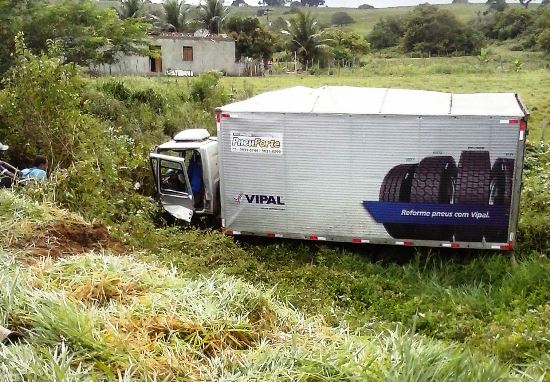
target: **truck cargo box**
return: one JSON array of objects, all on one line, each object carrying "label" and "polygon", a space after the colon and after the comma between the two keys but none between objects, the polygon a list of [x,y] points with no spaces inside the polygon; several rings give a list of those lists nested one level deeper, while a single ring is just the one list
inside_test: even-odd
[{"label": "truck cargo box", "polygon": [[312,88],[296,87],[270,92],[219,108],[218,118],[222,223],[228,233],[312,240],[462,248],[512,249],[514,243],[519,211],[520,193],[528,112],[514,93],[456,94],[426,91],[377,88],[333,87]]}]

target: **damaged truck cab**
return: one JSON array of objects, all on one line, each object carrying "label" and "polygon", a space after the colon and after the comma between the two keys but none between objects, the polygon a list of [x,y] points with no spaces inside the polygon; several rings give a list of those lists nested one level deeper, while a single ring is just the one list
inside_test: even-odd
[{"label": "damaged truck cab", "polygon": [[176,134],[173,139],[156,147],[150,155],[151,170],[154,176],[155,192],[156,196],[166,211],[173,216],[178,219],[190,222],[194,214],[200,215],[215,216],[219,215],[220,208],[219,187],[218,152],[217,137],[211,137],[206,129],[189,129]]}]

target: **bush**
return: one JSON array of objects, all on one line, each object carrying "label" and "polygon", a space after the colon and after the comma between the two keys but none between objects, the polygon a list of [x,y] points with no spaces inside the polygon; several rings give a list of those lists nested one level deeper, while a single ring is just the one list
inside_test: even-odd
[{"label": "bush", "polygon": [[405,20],[405,31],[402,41],[402,49],[406,52],[418,52],[423,54],[436,55],[446,55],[454,52],[477,53],[481,47],[481,37],[473,29],[465,27],[456,17],[453,13],[428,5],[420,5],[408,14]]},{"label": "bush", "polygon": [[335,12],[331,17],[331,24],[334,25],[345,25],[354,23],[354,19],[346,12]]},{"label": "bush", "polygon": [[16,62],[4,82],[4,97],[12,101],[0,103],[1,118],[5,124],[0,129],[7,130],[2,135],[7,137],[8,144],[18,149],[9,151],[10,159],[15,163],[22,163],[38,154],[46,154],[52,168],[68,166],[74,160],[76,147],[78,146],[82,133],[82,116],[79,109],[79,95],[84,85],[74,65],[62,65],[57,46],[51,46],[49,51],[37,57],[29,52],[23,42],[22,34],[17,37],[16,48]]},{"label": "bush", "polygon": [[533,12],[531,10],[523,8],[515,8],[509,8],[496,14],[492,26],[491,34],[489,37],[501,40],[513,39],[520,36],[529,26],[533,18]]},{"label": "bush", "polygon": [[538,145],[528,145],[526,154],[524,180],[524,187],[522,193],[522,212],[520,222],[520,236],[522,245],[524,250],[539,251],[537,252],[549,254],[550,242],[550,238],[547,233],[550,232],[550,187],[547,186],[550,184],[550,146],[542,143]]},{"label": "bush", "polygon": [[115,98],[120,101],[127,101],[131,99],[132,95],[131,90],[121,81],[115,80],[111,80],[106,82],[101,86],[101,90],[111,95]]},{"label": "bush", "polygon": [[190,89],[189,100],[193,102],[201,103],[204,109],[213,111],[217,107],[222,106],[228,102],[229,98],[223,87],[218,83],[221,76],[218,72],[209,72],[200,75],[200,76],[192,81]]},{"label": "bush", "polygon": [[366,38],[369,42],[374,50],[378,50],[398,45],[402,36],[404,35],[404,20],[399,17],[389,17],[387,18],[382,18],[374,25],[373,30]]},{"label": "bush", "polygon": [[157,113],[161,113],[164,112],[167,106],[166,103],[166,99],[151,88],[142,90],[136,91],[132,94],[132,100],[134,100],[142,103],[148,105],[151,109]]}]

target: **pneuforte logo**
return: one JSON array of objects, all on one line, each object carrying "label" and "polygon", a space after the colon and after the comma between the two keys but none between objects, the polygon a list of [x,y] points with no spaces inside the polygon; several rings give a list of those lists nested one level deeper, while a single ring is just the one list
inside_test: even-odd
[{"label": "pneuforte logo", "polygon": [[278,195],[254,194],[249,194],[241,193],[234,197],[235,202],[239,205],[244,204],[259,205],[266,209],[285,209],[285,204],[282,196]]},{"label": "pneuforte logo", "polygon": [[283,151],[283,135],[279,133],[254,133],[250,132],[244,133],[243,132],[231,131],[231,152],[250,153],[282,155]]}]

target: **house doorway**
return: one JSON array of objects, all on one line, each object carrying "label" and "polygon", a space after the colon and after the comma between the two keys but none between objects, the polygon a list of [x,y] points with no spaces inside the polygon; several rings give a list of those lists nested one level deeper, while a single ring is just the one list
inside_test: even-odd
[{"label": "house doorway", "polygon": [[150,61],[150,72],[155,73],[161,73],[162,71],[162,55],[161,46],[151,46],[149,47],[150,53],[149,57]]}]

